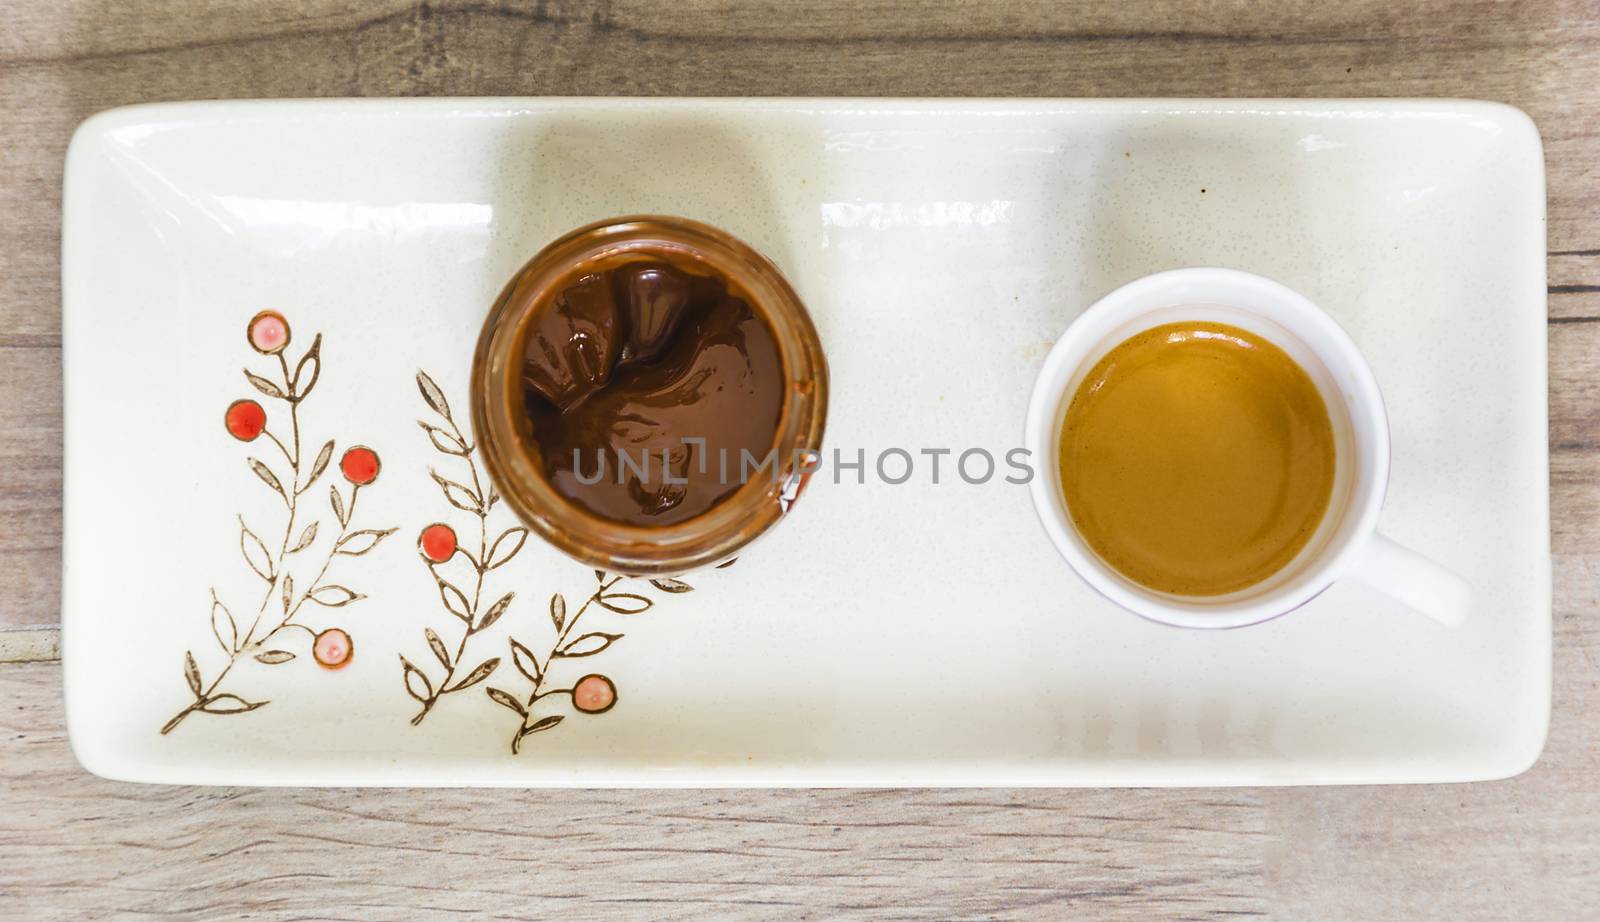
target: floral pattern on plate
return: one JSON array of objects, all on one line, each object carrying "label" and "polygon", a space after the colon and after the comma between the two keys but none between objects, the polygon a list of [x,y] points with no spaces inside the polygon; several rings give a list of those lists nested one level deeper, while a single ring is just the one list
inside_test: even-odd
[{"label": "floral pattern on plate", "polygon": [[[429,473],[448,506],[471,517],[466,545],[450,522],[436,520],[419,529],[416,552],[436,584],[442,609],[459,622],[454,649],[444,639],[444,628],[423,627],[424,639],[439,669],[424,669],[402,654],[400,659],[404,689],[420,706],[410,723],[420,725],[445,695],[463,691],[485,681],[502,664],[501,656],[488,657],[462,673],[469,641],[502,619],[516,599],[516,591],[506,591],[485,607],[486,600],[500,591],[489,587],[490,574],[515,560],[527,540],[529,530],[519,525],[490,527],[489,521],[499,501],[480,466],[476,446],[457,423],[445,393],[426,371],[418,370],[415,381],[431,416],[417,421],[435,451],[453,460],[447,473],[430,466]],[[553,672],[559,661],[596,656],[624,636],[603,630],[573,634],[584,614],[594,608],[625,616],[643,614],[656,604],[651,597],[621,588],[625,577],[594,571],[597,586],[569,617],[564,594],[552,594],[548,608],[554,638],[541,655],[514,636],[507,637],[512,665],[532,688],[520,696],[500,687],[486,687],[487,697],[521,718],[510,736],[510,752],[519,753],[524,739],[559,725],[567,716],[538,706],[544,699],[566,696],[577,713],[600,714],[610,710],[619,700],[613,679],[598,673],[583,674],[566,686]],[[649,579],[648,584],[663,593],[682,594],[693,589],[680,579]]]},{"label": "floral pattern on plate", "polygon": [[366,555],[397,529],[352,527],[361,490],[377,481],[382,463],[375,450],[360,444],[345,448],[337,468],[349,485],[347,499],[336,483],[329,487],[329,510],[337,529],[318,565],[311,551],[324,529],[321,513],[311,514],[304,500],[331,464],[337,440],[327,439],[307,464],[305,448],[314,443],[302,434],[299,409],[318,383],[322,369],[320,332],[292,368],[286,354],[293,334],[285,316],[266,310],[251,318],[245,329],[250,347],[278,364],[264,375],[244,369],[245,378],[263,398],[281,404],[282,418],[270,413],[256,398],[235,399],[223,413],[226,433],[242,443],[268,442],[281,456],[270,463],[252,455],[245,460],[255,479],[279,497],[285,509],[281,540],[266,540],[239,515],[239,549],[247,569],[263,586],[257,608],[245,628],[213,586],[210,591],[210,628],[221,655],[185,650],[182,672],[192,699],[160,728],[161,735],[169,734],[193,714],[236,715],[251,712],[270,703],[223,690],[225,680],[246,660],[265,666],[282,666],[300,658],[291,640],[296,631],[306,635],[311,658],[325,669],[343,669],[355,655],[352,636],[343,626],[318,626],[309,613],[321,608],[342,609],[367,597],[328,578],[336,558]]}]

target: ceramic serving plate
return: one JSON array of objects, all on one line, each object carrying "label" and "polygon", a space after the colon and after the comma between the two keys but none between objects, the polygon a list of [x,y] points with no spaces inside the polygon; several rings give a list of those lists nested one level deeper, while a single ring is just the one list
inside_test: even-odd
[{"label": "ceramic serving plate", "polygon": [[[499,100],[198,103],[121,109],[87,121],[67,155],[63,259],[66,405],[64,655],[70,738],[83,765],[108,778],[178,783],[454,785],[1177,785],[1459,781],[1514,775],[1538,756],[1549,716],[1551,645],[1546,428],[1544,197],[1540,139],[1525,115],[1495,104],[1442,101]],[[1355,585],[1339,584],[1293,615],[1253,628],[1202,633],[1152,624],[1114,608],[1076,579],[1039,527],[1026,486],[954,476],[953,458],[974,447],[1001,459],[1019,443],[1030,388],[1053,339],[1097,296],[1146,273],[1196,264],[1259,272],[1301,291],[1338,318],[1374,366],[1393,422],[1393,470],[1382,530],[1471,578],[1475,608],[1463,627],[1445,629]],[[826,347],[833,385],[825,450],[867,469],[824,468],[789,517],[730,566],[652,583],[595,573],[525,536],[503,503],[492,503],[468,423],[468,365],[483,316],[502,283],[538,248],[570,227],[622,213],[683,214],[725,228],[771,256],[808,304]],[[435,523],[471,554],[431,570],[418,538]],[[248,342],[246,324],[263,309],[280,312],[287,328]],[[935,448],[952,448],[936,484],[927,469]]]}]

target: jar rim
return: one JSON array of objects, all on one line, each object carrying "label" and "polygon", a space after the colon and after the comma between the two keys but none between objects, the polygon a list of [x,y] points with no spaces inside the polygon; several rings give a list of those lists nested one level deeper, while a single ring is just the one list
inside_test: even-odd
[{"label": "jar rim", "polygon": [[[719,229],[685,217],[637,215],[600,220],[568,232],[539,251],[508,282],[490,309],[478,341],[471,373],[472,421],[490,479],[508,505],[529,528],[570,557],[605,571],[641,576],[677,574],[728,559],[783,518],[817,465],[828,406],[828,375],[820,338],[807,310],[776,265],[746,243]],[[518,432],[517,419],[523,413],[519,354],[533,313],[550,300],[573,266],[632,251],[659,253],[672,250],[697,261],[749,295],[750,307],[768,326],[778,347],[786,381],[774,438],[775,466],[771,476],[752,478],[710,508],[681,522],[658,526],[628,524],[596,515],[556,492]]]}]

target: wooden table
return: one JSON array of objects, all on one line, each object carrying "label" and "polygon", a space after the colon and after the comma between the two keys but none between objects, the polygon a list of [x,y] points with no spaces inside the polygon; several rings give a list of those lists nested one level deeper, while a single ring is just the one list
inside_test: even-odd
[{"label": "wooden table", "polygon": [[[33,919],[104,914],[372,918],[493,911],[503,915],[989,917],[1191,918],[1247,914],[1292,918],[1592,918],[1600,892],[1600,672],[1595,665],[1600,592],[1600,402],[1600,8],[1591,0],[1544,3],[1360,0],[1342,2],[940,3],[781,2],[598,0],[363,0],[146,0],[10,0],[0,11],[0,552],[0,698],[0,917]],[[253,790],[140,787],[99,781],[77,768],[64,736],[55,634],[60,584],[61,397],[58,259],[61,162],[72,127],[94,111],[131,102],[197,98],[421,94],[1467,96],[1505,101],[1528,110],[1544,133],[1549,173],[1550,450],[1555,574],[1555,708],[1546,755],[1513,781],[1463,786],[1163,791],[936,791],[632,792]]]}]

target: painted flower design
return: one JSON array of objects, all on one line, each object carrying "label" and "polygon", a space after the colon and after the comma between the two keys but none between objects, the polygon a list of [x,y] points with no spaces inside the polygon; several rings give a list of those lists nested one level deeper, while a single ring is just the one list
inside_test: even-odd
[{"label": "painted flower design", "polygon": [[[461,529],[443,520],[422,526],[417,537],[418,554],[438,589],[441,608],[460,622],[459,639],[447,645],[442,628],[424,627],[424,638],[442,673],[421,656],[414,661],[401,654],[401,676],[405,690],[421,706],[410,722],[419,725],[446,695],[472,687],[492,676],[503,658],[492,656],[467,669],[469,641],[501,621],[518,595],[507,591],[496,599],[487,589],[495,571],[513,562],[527,541],[528,529],[516,524],[495,534],[488,524],[499,499],[479,467],[476,448],[456,421],[443,391],[425,371],[416,373],[417,387],[431,415],[418,421],[434,449],[451,461],[446,471],[428,470],[446,505],[465,514],[469,525]],[[525,739],[560,725],[567,715],[551,712],[551,704],[565,697],[578,714],[597,715],[611,710],[619,700],[614,680],[599,673],[583,674],[568,684],[569,662],[599,655],[624,636],[617,632],[578,629],[586,614],[601,611],[623,616],[640,615],[656,604],[651,597],[631,590],[623,577],[594,570],[597,586],[570,614],[564,595],[555,592],[549,600],[549,643],[532,644],[507,636],[512,667],[532,688],[518,695],[504,687],[485,687],[487,697],[520,718],[510,737],[511,753],[519,753]],[[649,579],[648,585],[665,594],[692,592],[692,587],[678,579]],[[524,623],[515,632],[528,638],[540,625]]]},{"label": "painted flower design", "polygon": [[[227,434],[242,443],[269,442],[268,459],[250,456],[245,461],[254,478],[283,503],[283,532],[265,537],[239,516],[238,547],[248,570],[263,584],[256,613],[238,619],[214,588],[211,593],[210,629],[222,656],[209,681],[194,650],[186,651],[182,671],[192,699],[160,729],[165,736],[194,713],[221,715],[246,713],[269,703],[222,690],[226,679],[245,661],[277,667],[299,658],[290,641],[298,632],[308,636],[311,659],[326,669],[340,669],[352,661],[353,638],[343,627],[314,628],[310,611],[343,608],[364,599],[364,595],[330,579],[337,558],[365,555],[396,529],[359,529],[352,526],[361,490],[376,480],[381,464],[373,449],[358,445],[344,451],[339,469],[351,485],[346,496],[336,484],[327,488],[331,523],[308,511],[305,498],[331,464],[336,442],[329,438],[313,454],[304,436],[298,411],[321,377],[321,334],[292,366],[286,352],[293,336],[287,319],[276,311],[262,311],[247,322],[245,335],[252,350],[276,360],[276,369],[260,374],[244,368],[244,377],[262,398],[282,404],[274,433],[266,410],[258,398],[236,398],[223,412]],[[321,554],[313,551],[323,537]]]},{"label": "painted flower design", "polygon": [[467,654],[471,639],[495,625],[510,607],[517,593],[489,594],[490,572],[513,560],[529,534],[523,526],[513,525],[493,536],[490,526],[491,511],[498,501],[474,457],[474,448],[455,420],[442,391],[426,373],[418,371],[416,384],[435,418],[418,421],[435,449],[450,459],[452,466],[450,477],[436,469],[428,471],[448,504],[471,523],[462,530],[473,547],[463,546],[455,527],[443,521],[428,524],[418,532],[417,551],[437,590],[440,606],[458,623],[424,627],[423,636],[437,668],[419,656],[420,666],[402,653],[399,657],[404,690],[420,706],[410,719],[413,726],[423,722],[445,696],[474,687],[488,678],[502,662],[498,655],[482,659]]},{"label": "painted flower design", "polygon": [[[654,599],[624,588],[625,577],[593,570],[598,585],[583,603],[569,613],[565,596],[557,592],[550,599],[549,616],[555,632],[554,639],[542,657],[515,637],[509,638],[514,668],[531,684],[531,691],[521,697],[497,686],[487,689],[488,696],[499,705],[518,714],[521,722],[513,732],[510,745],[513,755],[519,752],[526,737],[553,729],[564,721],[565,715],[546,710],[547,699],[569,698],[573,709],[583,715],[603,714],[615,706],[619,697],[613,679],[598,673],[584,674],[569,685],[561,685],[560,674],[564,662],[599,655],[624,637],[621,633],[596,630],[578,632],[578,625],[587,613],[598,610],[625,616],[640,615],[654,606]],[[676,594],[691,592],[693,587],[677,578],[648,579],[648,584],[663,593]]]}]

